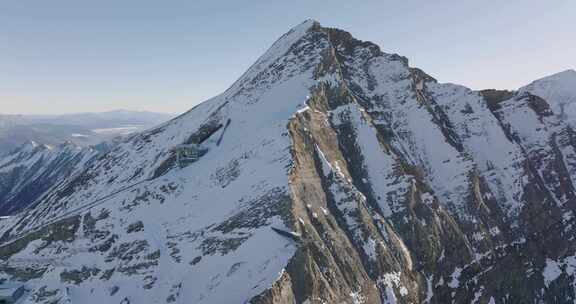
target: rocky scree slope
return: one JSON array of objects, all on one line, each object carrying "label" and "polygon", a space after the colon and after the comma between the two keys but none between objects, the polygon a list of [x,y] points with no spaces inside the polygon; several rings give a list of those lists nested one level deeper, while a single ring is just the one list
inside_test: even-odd
[{"label": "rocky scree slope", "polygon": [[[35,207],[0,223],[0,271],[5,279],[26,281],[31,290],[26,302],[39,303],[289,303],[572,303],[576,297],[574,293],[576,258],[574,254],[575,145],[573,129],[545,98],[527,89],[516,92],[477,92],[452,84],[441,84],[419,69],[410,67],[405,57],[382,52],[376,45],[354,39],[349,33],[307,21],[283,35],[230,89],[155,129],[133,135],[50,191]],[[180,169],[170,149],[182,143],[200,145],[201,159]]]}]

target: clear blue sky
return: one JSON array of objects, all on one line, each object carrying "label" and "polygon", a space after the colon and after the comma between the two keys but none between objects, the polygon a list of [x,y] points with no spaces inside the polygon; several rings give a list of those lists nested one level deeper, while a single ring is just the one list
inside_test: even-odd
[{"label": "clear blue sky", "polygon": [[322,25],[346,29],[358,38],[375,42],[386,52],[395,52],[408,57],[412,65],[419,67],[443,82],[455,82],[474,88],[516,88],[540,77],[570,68],[576,68],[576,0],[536,1],[532,0],[434,1],[414,0],[392,1],[318,1],[304,0],[282,1],[259,0],[233,1],[210,0],[166,1],[123,0],[79,1],[0,0],[0,113],[56,113],[129,109],[179,113],[224,90],[256,60],[280,35],[307,18],[318,20]]}]

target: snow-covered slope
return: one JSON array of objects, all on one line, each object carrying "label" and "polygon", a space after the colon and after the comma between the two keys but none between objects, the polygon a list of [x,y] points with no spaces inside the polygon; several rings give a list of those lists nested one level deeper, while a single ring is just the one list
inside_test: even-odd
[{"label": "snow-covered slope", "polygon": [[562,72],[539,79],[519,89],[520,92],[527,92],[542,98],[548,102],[553,112],[561,118],[570,124],[573,128],[576,127],[576,70],[567,70]]},{"label": "snow-covered slope", "polygon": [[[26,282],[29,303],[437,303],[528,303],[573,301],[574,269],[573,211],[575,207],[576,143],[572,129],[548,107],[545,100],[528,92],[489,95],[451,84],[441,84],[399,55],[383,53],[375,44],[354,39],[349,33],[306,21],[285,34],[228,90],[159,127],[132,135],[55,186],[32,209],[0,222],[0,270],[2,277]],[[182,145],[198,146],[199,160],[179,164],[174,150]]]},{"label": "snow-covered slope", "polygon": [[68,142],[53,147],[32,142],[28,142],[9,154],[0,159],[0,215],[10,215],[33,204],[54,185],[84,168],[85,164],[98,153],[95,149],[80,147]]},{"label": "snow-covered slope", "polygon": [[[295,243],[270,230],[270,226],[283,228],[290,209],[288,174],[291,165],[290,142],[286,128],[287,120],[305,103],[309,88],[314,84],[313,69],[319,61],[321,48],[303,38],[312,22],[301,25],[282,38],[227,92],[204,103],[176,119],[148,132],[134,135],[93,164],[81,175],[62,185],[34,209],[24,216],[28,223],[26,230],[72,216],[78,216],[83,228],[75,241],[66,249],[55,243],[45,248],[44,241],[37,240],[11,259],[29,259],[32,252],[41,248],[43,258],[31,257],[41,265],[52,264],[55,259],[70,266],[45,271],[36,281],[48,291],[55,290],[54,298],[63,297],[66,290],[60,281],[69,274],[72,278],[66,284],[79,283],[79,288],[72,288],[71,297],[82,303],[101,302],[102,297],[118,302],[127,297],[134,303],[158,303],[173,299],[182,302],[205,303],[230,303],[255,296],[271,286],[295,251]],[[169,153],[173,146],[202,138],[203,132],[211,134],[201,145],[209,151],[199,161],[183,169],[177,169]],[[109,198],[90,209],[67,214],[71,210],[93,203],[103,197]],[[219,146],[215,143],[227,118],[232,121]],[[291,55],[289,51],[297,44],[302,56]],[[102,274],[108,274],[109,279],[101,279]],[[121,287],[117,292],[111,292],[115,286]],[[170,168],[160,174],[162,167]]]}]

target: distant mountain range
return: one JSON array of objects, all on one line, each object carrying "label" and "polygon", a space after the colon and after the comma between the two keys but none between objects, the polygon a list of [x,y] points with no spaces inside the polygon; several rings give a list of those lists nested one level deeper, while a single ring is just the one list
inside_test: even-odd
[{"label": "distant mountain range", "polygon": [[0,155],[4,155],[29,141],[33,141],[39,144],[57,145],[67,141],[82,146],[90,146],[120,135],[124,135],[151,127],[170,119],[174,115],[152,112],[119,110],[99,113],[85,113],[58,115],[6,115],[0,114]]}]

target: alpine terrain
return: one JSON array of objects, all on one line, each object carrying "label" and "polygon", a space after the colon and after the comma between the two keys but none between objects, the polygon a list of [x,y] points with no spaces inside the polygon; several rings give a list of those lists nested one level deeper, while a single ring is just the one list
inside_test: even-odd
[{"label": "alpine terrain", "polygon": [[418,68],[411,67],[404,56],[385,53],[372,43],[356,40],[349,33],[308,20],[286,33],[228,90],[172,120],[150,130],[131,135],[89,161],[84,153],[71,173],[55,175],[56,182],[28,208],[0,222],[0,274],[5,280],[25,282],[26,293],[22,303],[246,303],[258,304],[329,303],[574,303],[576,299],[576,243],[575,237],[576,180],[576,72],[568,71],[537,81],[517,91],[486,90],[478,92],[453,84],[441,84]]},{"label": "alpine terrain", "polygon": [[27,143],[0,159],[0,215],[7,215],[12,214],[33,204],[45,193],[56,184],[63,181],[76,171],[80,171],[100,151],[96,148],[106,148],[106,143],[90,148],[80,147],[70,142],[66,142],[56,146],[49,146],[31,141]]}]

